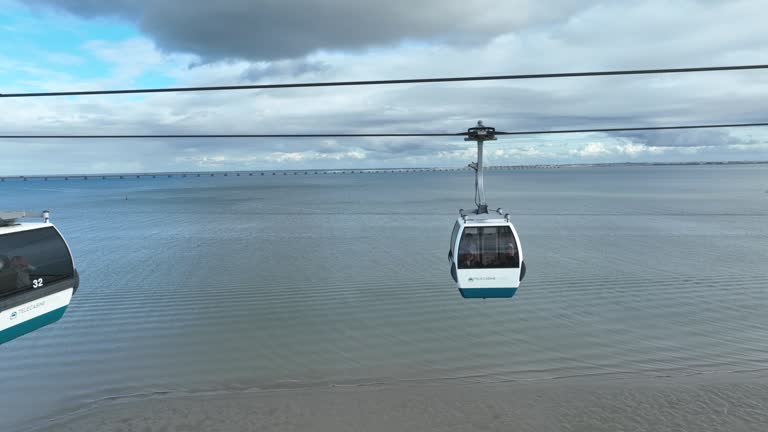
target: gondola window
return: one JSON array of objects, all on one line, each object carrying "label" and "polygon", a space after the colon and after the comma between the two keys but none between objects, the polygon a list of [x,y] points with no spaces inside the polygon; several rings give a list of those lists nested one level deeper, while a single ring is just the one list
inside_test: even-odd
[{"label": "gondola window", "polygon": [[0,237],[0,297],[32,289],[36,289],[57,281],[73,277],[73,269],[69,251],[64,241],[55,229],[47,228],[24,231],[7,235]]},{"label": "gondola window", "polygon": [[494,226],[492,227],[468,227],[464,229],[459,247],[459,258],[458,265],[459,269],[506,268],[519,268],[519,257],[513,234],[509,226]]}]

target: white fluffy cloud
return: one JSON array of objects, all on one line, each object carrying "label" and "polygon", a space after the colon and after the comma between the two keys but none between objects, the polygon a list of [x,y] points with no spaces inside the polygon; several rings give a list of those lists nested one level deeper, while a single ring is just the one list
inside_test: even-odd
[{"label": "white fluffy cloud", "polygon": [[638,143],[614,143],[612,139],[610,143],[600,142],[591,142],[578,149],[570,150],[570,154],[576,156],[587,159],[600,158],[621,155],[625,155],[632,159],[645,155],[660,155],[671,149],[671,147],[656,147]]},{"label": "white fluffy cloud", "polygon": [[629,143],[622,145],[618,146],[619,153],[625,154],[631,157],[636,157],[645,154],[659,155],[665,152],[664,151],[669,149],[669,147],[657,147],[649,146],[642,144]]},{"label": "white fluffy cloud", "polygon": [[361,151],[354,151],[339,153],[320,153],[312,151],[307,151],[305,152],[275,152],[266,156],[267,161],[280,163],[287,162],[300,162],[324,160],[331,160],[335,161],[344,160],[359,160],[367,158],[365,152]]},{"label": "white fluffy cloud", "polygon": [[593,142],[589,143],[582,148],[577,150],[572,150],[571,154],[587,158],[604,156],[614,153],[611,149],[607,148],[606,145],[600,142]]}]

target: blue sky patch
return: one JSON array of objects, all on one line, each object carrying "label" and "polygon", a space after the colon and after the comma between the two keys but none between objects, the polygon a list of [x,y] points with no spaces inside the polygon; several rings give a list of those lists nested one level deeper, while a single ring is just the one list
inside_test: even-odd
[{"label": "blue sky patch", "polygon": [[[140,34],[135,27],[122,21],[108,18],[82,19],[63,13],[41,11],[37,10],[33,11],[17,4],[10,4],[0,10],[0,57],[5,65],[0,65],[0,73],[5,91],[39,91],[46,87],[45,82],[80,82],[107,78],[115,65],[98,57],[88,48],[88,44],[94,41],[118,43],[125,40],[141,38]],[[153,86],[173,84],[173,79],[152,71],[137,78],[132,85]]]}]

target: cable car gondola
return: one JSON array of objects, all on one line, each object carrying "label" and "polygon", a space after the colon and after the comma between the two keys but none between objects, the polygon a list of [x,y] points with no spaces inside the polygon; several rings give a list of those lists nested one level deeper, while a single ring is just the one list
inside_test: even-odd
[{"label": "cable car gondola", "polygon": [[521,244],[517,232],[508,215],[499,209],[489,213],[485,198],[483,178],[483,142],[487,140],[495,140],[495,128],[486,127],[479,121],[477,127],[468,129],[466,141],[477,141],[478,149],[478,162],[469,165],[475,170],[475,203],[477,207],[472,213],[461,210],[453,229],[449,254],[451,276],[456,283],[463,298],[508,298],[513,297],[525,275],[525,266]]},{"label": "cable car gondola", "polygon": [[57,321],[62,317],[79,285],[79,276],[74,266],[70,249],[61,234],[54,225],[49,222],[49,214],[46,210],[42,215],[43,223],[19,223],[18,220],[26,216],[24,212],[10,213],[0,213],[0,344],[4,343]]}]

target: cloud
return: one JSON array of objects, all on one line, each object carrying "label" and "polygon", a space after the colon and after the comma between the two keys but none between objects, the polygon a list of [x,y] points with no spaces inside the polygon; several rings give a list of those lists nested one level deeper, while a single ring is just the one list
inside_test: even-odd
[{"label": "cloud", "polygon": [[577,150],[572,150],[571,154],[580,156],[581,157],[596,157],[608,155],[614,152],[604,144],[600,142],[593,142],[586,145],[582,148]]},{"label": "cloud", "polygon": [[[293,17],[283,18],[283,8],[304,6],[302,2],[203,2],[137,1],[101,2],[34,0],[38,8],[56,7],[84,17],[118,17],[144,31],[118,41],[100,36],[89,20],[67,17],[82,32],[101,38],[60,52],[76,52],[83,61],[82,70],[95,61],[105,73],[78,76],[76,70],[40,64],[28,56],[0,56],[3,92],[140,87],[157,81],[179,87],[265,82],[331,81],[595,70],[628,67],[670,67],[768,63],[768,28],[763,21],[764,2],[747,0],[699,3],[695,1],[539,2],[497,4],[470,2],[433,8],[431,16],[424,18],[421,4],[406,8],[396,1],[369,6],[379,21],[354,21],[352,1],[324,2],[337,18],[317,21],[297,31],[291,20],[309,19],[317,4],[308,5]],[[765,121],[768,110],[768,76],[759,70],[722,73],[411,85],[185,93],[72,98],[4,99],[0,130],[17,134],[100,133],[238,133],[461,132],[479,119],[503,131]],[[475,159],[474,146],[458,137],[414,138],[255,140],[194,139],[186,140],[55,142],[3,141],[0,173],[60,172],[63,167],[74,172],[92,170],[96,163],[119,161],[152,170],[215,168],[439,166],[462,166]],[[486,147],[489,164],[510,164],[668,160],[767,159],[768,129],[633,132],[598,134],[504,137]],[[186,17],[186,30],[168,26],[168,34],[152,30],[151,23],[162,21],[171,5],[181,11],[169,24]],[[257,11],[263,15],[250,22],[215,17],[225,9],[249,18]],[[413,29],[412,17],[388,19],[412,12],[423,19],[424,29]],[[32,167],[22,164],[33,146],[41,157]],[[295,43],[300,48],[285,57],[277,56]],[[246,49],[234,35],[242,33],[250,39]],[[387,27],[391,35],[377,37],[377,27]],[[460,10],[463,17],[448,25],[440,24],[457,16]],[[372,35],[354,33],[371,26]],[[258,40],[255,33],[270,31]]]},{"label": "cloud", "polygon": [[365,48],[397,45],[406,41],[448,41],[461,44],[482,43],[498,35],[515,31],[527,25],[543,24],[565,20],[573,13],[584,8],[583,3],[572,0],[551,1],[546,5],[526,0],[495,1],[491,0],[467,0],[460,2],[391,0],[384,2],[361,2],[357,0],[330,0],[326,1],[304,0],[267,0],[256,2],[249,0],[123,0],[115,1],[81,0],[32,0],[28,3],[40,7],[51,7],[84,17],[116,17],[135,23],[165,51],[196,54],[206,61],[229,59],[270,60],[296,58],[321,50],[360,50]]},{"label": "cloud", "polygon": [[175,162],[187,165],[191,164],[198,168],[205,169],[221,169],[225,168],[236,169],[261,169],[269,166],[283,168],[287,166],[305,166],[309,163],[320,161],[343,162],[353,162],[363,160],[367,158],[366,152],[359,150],[352,150],[341,152],[319,152],[311,150],[305,151],[279,152],[263,152],[250,150],[245,148],[235,149],[230,148],[213,151],[197,149],[188,149],[187,154],[176,156]]},{"label": "cloud", "polygon": [[462,150],[468,146],[463,143],[458,143],[447,140],[428,141],[415,138],[409,139],[404,140],[400,139],[374,139],[364,141],[358,144],[360,148],[371,154],[372,156],[380,158],[386,158],[406,156],[434,155],[442,151]]},{"label": "cloud", "polygon": [[653,146],[649,146],[644,144],[627,143],[627,144],[616,146],[619,153],[627,155],[631,157],[636,157],[641,155],[646,154],[658,155],[663,153],[669,148]]},{"label": "cloud", "polygon": [[[545,156],[548,154],[543,151],[533,146],[527,146],[529,147],[517,148],[513,148],[497,149],[488,153],[488,157],[490,164],[495,160],[523,160]],[[551,153],[550,156],[554,156]]]},{"label": "cloud", "polygon": [[359,151],[351,151],[340,153],[321,153],[312,151],[302,152],[275,152],[266,156],[266,161],[282,163],[285,162],[300,162],[324,160],[332,160],[336,161],[343,160],[361,160],[366,158],[366,153],[358,150]]},{"label": "cloud", "polygon": [[327,63],[302,59],[296,60],[284,60],[269,62],[263,62],[249,67],[242,75],[244,79],[251,81],[257,81],[266,78],[294,78],[311,73],[314,74],[327,71],[331,68]]},{"label": "cloud", "polygon": [[[85,50],[90,53],[96,58],[110,64],[115,72],[115,79],[125,82],[129,82],[145,73],[155,67],[161,66],[166,59],[156,50],[152,42],[142,38],[132,38],[115,43],[113,42],[101,40],[92,40],[85,44]],[[130,56],[125,55],[130,52]]]},{"label": "cloud", "polygon": [[642,131],[634,132],[634,131],[614,133],[614,136],[626,138],[633,142],[640,143],[646,146],[654,148],[677,147],[709,147],[758,144],[758,141],[749,137],[740,137],[735,135],[732,131],[713,129],[691,129],[685,130]]},{"label": "cloud", "polygon": [[[634,159],[634,158],[645,155],[650,155],[654,156],[663,154],[670,149],[663,147],[649,146],[645,144],[631,143],[620,144],[600,142],[591,142],[578,149],[570,150],[571,155],[586,159],[606,157],[607,156],[624,155]],[[608,141],[614,141],[609,138]]]}]

